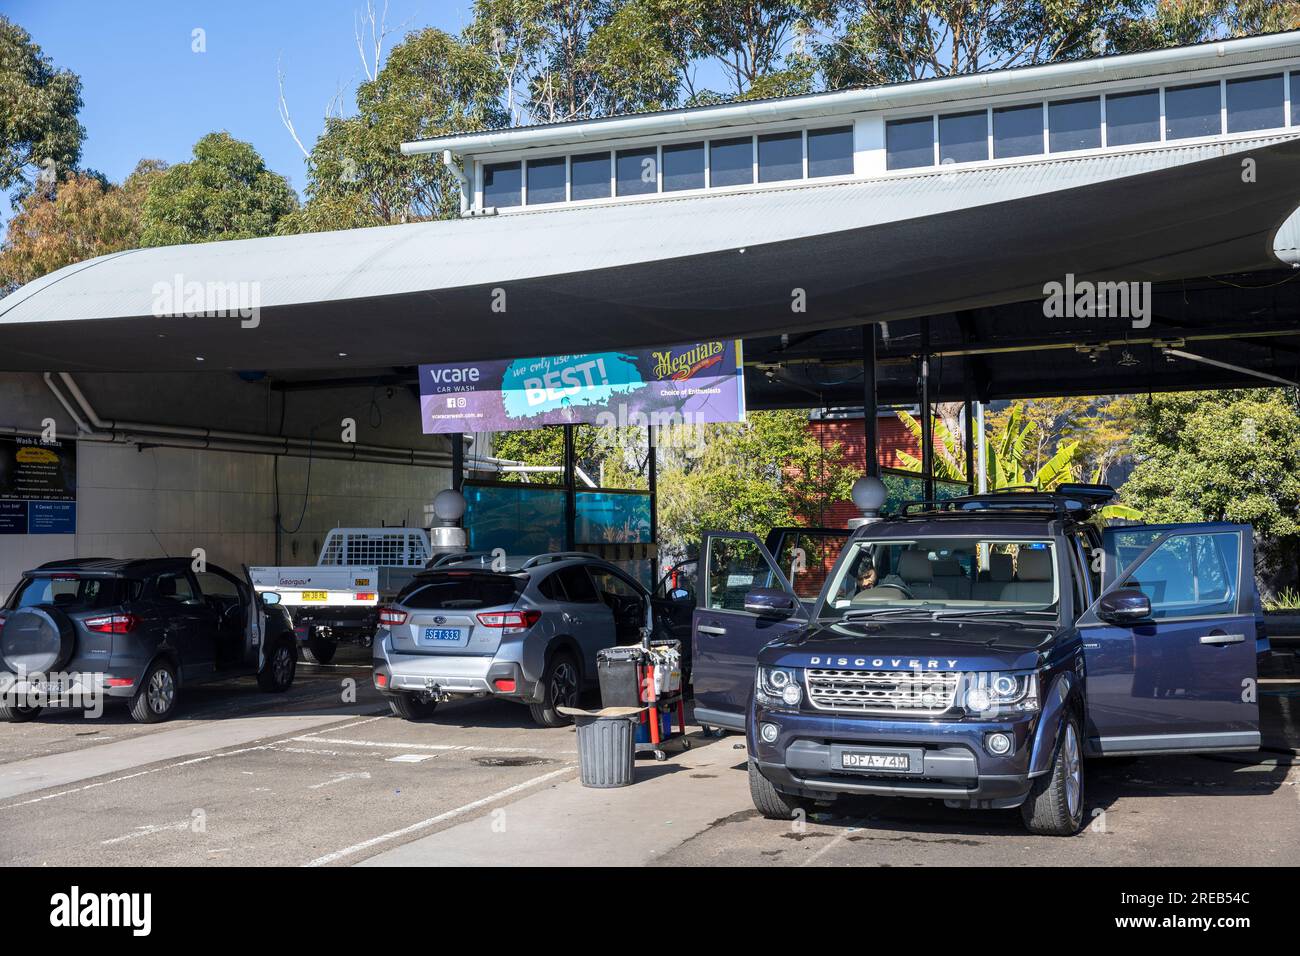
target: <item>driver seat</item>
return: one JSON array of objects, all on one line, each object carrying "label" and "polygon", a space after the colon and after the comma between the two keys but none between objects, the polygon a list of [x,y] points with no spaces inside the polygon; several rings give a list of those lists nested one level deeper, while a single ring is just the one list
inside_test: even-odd
[{"label": "driver seat", "polygon": [[914,598],[921,599],[936,599],[945,600],[949,598],[948,592],[933,583],[933,566],[926,552],[907,550],[899,555],[897,573],[903,580]]}]

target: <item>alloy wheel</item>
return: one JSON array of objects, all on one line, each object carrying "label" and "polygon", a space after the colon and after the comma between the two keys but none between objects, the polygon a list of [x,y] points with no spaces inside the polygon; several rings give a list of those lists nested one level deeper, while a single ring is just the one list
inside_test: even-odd
[{"label": "alloy wheel", "polygon": [[157,714],[164,714],[171,708],[175,694],[175,685],[170,671],[164,667],[160,667],[151,675],[146,693],[149,706],[152,711]]},{"label": "alloy wheel", "polygon": [[1082,764],[1077,735],[1073,723],[1067,723],[1064,745],[1065,771],[1065,787],[1068,813],[1072,819],[1078,817],[1082,793]]}]

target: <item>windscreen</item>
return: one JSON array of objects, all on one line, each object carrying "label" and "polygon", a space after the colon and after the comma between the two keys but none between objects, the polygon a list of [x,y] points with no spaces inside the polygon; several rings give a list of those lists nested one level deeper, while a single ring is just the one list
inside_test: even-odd
[{"label": "windscreen", "polygon": [[473,610],[513,605],[525,588],[527,577],[490,573],[448,571],[443,573],[422,576],[399,597],[398,603],[405,607],[418,610]]},{"label": "windscreen", "polygon": [[12,609],[40,605],[54,605],[62,609],[78,611],[100,609],[121,603],[121,581],[111,577],[83,577],[72,575],[40,576],[27,578],[20,584],[12,602]]},{"label": "windscreen", "polygon": [[853,542],[836,571],[817,617],[824,619],[850,619],[882,612],[897,614],[909,609],[957,617],[966,614],[1010,614],[1055,615],[1059,594],[1054,546],[1049,540],[986,538],[943,539],[920,537],[913,539],[860,540]]}]

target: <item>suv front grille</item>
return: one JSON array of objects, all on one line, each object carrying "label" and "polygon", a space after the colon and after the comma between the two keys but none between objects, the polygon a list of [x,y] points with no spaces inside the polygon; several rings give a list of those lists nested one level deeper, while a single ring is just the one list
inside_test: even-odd
[{"label": "suv front grille", "polygon": [[928,717],[943,715],[953,707],[961,677],[959,672],[890,671],[808,668],[805,677],[810,701],[816,709],[881,715]]}]

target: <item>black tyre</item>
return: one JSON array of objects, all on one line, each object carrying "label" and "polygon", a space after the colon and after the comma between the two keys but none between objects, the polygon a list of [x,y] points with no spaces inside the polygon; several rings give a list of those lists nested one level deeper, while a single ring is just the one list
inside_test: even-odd
[{"label": "black tyre", "polygon": [[553,655],[546,666],[541,682],[542,701],[530,705],[530,711],[533,721],[544,727],[562,727],[573,723],[573,717],[559,712],[558,707],[577,707],[580,701],[581,689],[581,679],[577,661],[570,653],[562,651]]},{"label": "black tyre", "polygon": [[294,642],[290,639],[284,639],[277,644],[257,676],[257,681],[260,689],[265,692],[276,693],[284,692],[292,685],[296,671],[297,656]]},{"label": "black tyre", "polygon": [[322,664],[329,664],[334,657],[337,649],[337,643],[332,640],[319,637],[314,634],[308,638],[303,646],[304,656],[307,661]]},{"label": "black tyre", "polygon": [[7,722],[16,723],[34,720],[39,716],[43,709],[41,705],[25,705],[11,704],[0,701],[0,722]]},{"label": "black tyre", "polygon": [[1020,810],[1026,827],[1036,835],[1071,836],[1078,832],[1082,825],[1084,816],[1084,762],[1082,758],[1081,736],[1077,719],[1071,715],[1064,724],[1050,772],[1035,779],[1028,797]]},{"label": "black tyre", "polygon": [[750,760],[748,764],[749,783],[752,801],[761,814],[767,819],[791,821],[800,810],[806,813],[811,812],[815,804],[812,800],[799,796],[786,794],[778,790],[759,771],[754,761]]},{"label": "black tyre", "polygon": [[177,673],[173,664],[167,658],[157,658],[147,669],[130,706],[131,717],[137,722],[146,723],[162,722],[171,718],[176,711],[179,687]]},{"label": "black tyre", "polygon": [[394,714],[410,721],[416,721],[429,718],[434,713],[438,705],[438,701],[416,694],[408,693],[403,693],[389,697],[390,708]]}]

